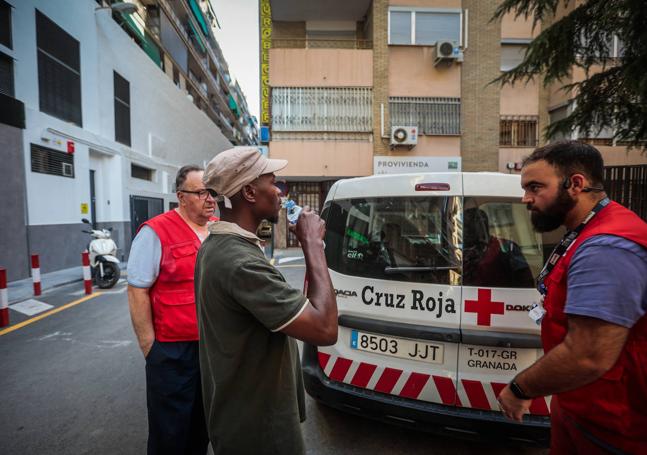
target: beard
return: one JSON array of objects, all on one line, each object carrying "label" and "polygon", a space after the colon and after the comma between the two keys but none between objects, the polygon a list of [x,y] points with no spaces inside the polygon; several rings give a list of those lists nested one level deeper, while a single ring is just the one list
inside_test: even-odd
[{"label": "beard", "polygon": [[552,231],[560,227],[564,222],[566,215],[576,204],[575,200],[571,198],[566,189],[561,188],[555,201],[548,207],[543,212],[533,208],[529,203],[527,207],[531,212],[531,222],[534,228],[538,232],[547,232]]}]

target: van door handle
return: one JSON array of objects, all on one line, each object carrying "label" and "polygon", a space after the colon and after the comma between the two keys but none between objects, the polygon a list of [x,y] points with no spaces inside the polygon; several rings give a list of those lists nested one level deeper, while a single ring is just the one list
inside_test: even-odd
[{"label": "van door handle", "polygon": [[534,348],[538,349],[542,348],[541,340],[539,335],[531,334],[520,334],[504,332],[481,331],[473,330],[462,330],[461,342],[465,344],[511,348]]},{"label": "van door handle", "polygon": [[436,327],[430,327],[422,325],[402,323],[397,323],[360,317],[345,315],[341,315],[338,319],[339,325],[345,327],[374,333],[424,340],[458,343],[460,339],[460,330],[456,329]]}]

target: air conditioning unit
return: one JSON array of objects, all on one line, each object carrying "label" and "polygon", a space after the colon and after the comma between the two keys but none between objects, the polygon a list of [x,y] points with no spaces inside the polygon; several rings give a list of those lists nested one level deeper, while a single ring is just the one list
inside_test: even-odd
[{"label": "air conditioning unit", "polygon": [[435,48],[435,52],[434,67],[442,63],[445,64],[450,64],[454,62],[463,62],[463,53],[460,48],[457,44],[451,41],[437,41]]},{"label": "air conditioning unit", "polygon": [[407,145],[412,146],[417,144],[418,132],[418,128],[414,126],[393,126],[391,132],[390,144],[395,146],[400,145]]}]

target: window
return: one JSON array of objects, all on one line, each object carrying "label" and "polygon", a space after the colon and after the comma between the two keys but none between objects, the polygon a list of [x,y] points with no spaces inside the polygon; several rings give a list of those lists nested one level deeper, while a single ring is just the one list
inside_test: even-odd
[{"label": "window", "polygon": [[131,142],[130,106],[129,82],[121,76],[115,71],[114,74],[114,106],[115,128],[115,140],[120,143],[130,146]]},{"label": "window", "polygon": [[81,89],[81,84],[79,42],[68,34],[61,28],[41,13],[36,10],[36,24],[38,56],[39,99],[41,111],[63,120],[82,126]]},{"label": "window", "polygon": [[10,49],[12,49],[12,30],[11,11],[11,7],[5,0],[0,0],[0,43]]},{"label": "window", "polygon": [[391,97],[389,100],[391,126],[417,126],[419,135],[460,135],[460,98],[422,97]]},{"label": "window", "polygon": [[461,257],[458,242],[461,199],[457,197],[388,197],[335,201],[326,208],[324,217],[327,221],[325,242],[326,246],[326,257],[330,268],[342,274],[384,280],[447,284],[460,284]]},{"label": "window", "polygon": [[535,147],[537,144],[537,116],[502,116],[500,120],[500,146],[525,147]]},{"label": "window", "polygon": [[562,238],[563,229],[544,234],[536,233],[533,229],[527,207],[517,199],[478,197],[466,197],[464,201],[463,226],[463,285],[474,286],[520,288],[534,288],[534,277],[538,275],[556,243]]},{"label": "window", "polygon": [[154,171],[155,170],[151,169],[131,163],[131,177],[135,178],[149,181],[153,181]]},{"label": "window", "polygon": [[74,155],[53,149],[40,146],[35,144],[31,144],[31,171],[33,172],[53,175],[74,178]]},{"label": "window", "polygon": [[10,57],[0,52],[0,93],[9,96],[14,97],[14,87],[13,64],[13,59]]},{"label": "window", "polygon": [[[564,119],[570,115],[571,111],[571,104],[567,104],[562,106],[555,109],[549,111],[550,125]],[[566,139],[571,139],[570,135],[562,133],[558,133],[550,139],[554,141]]]},{"label": "window", "polygon": [[523,61],[527,47],[527,45],[519,44],[503,44],[501,47],[501,71],[508,71],[516,67]]},{"label": "window", "polygon": [[389,44],[396,45],[426,45],[433,46],[439,41],[451,41],[462,46],[462,14],[460,10],[448,10],[410,9],[394,7],[389,10]]},{"label": "window", "polygon": [[271,97],[272,127],[274,131],[325,131],[348,132],[367,132],[372,131],[372,90],[368,88],[293,88],[277,87],[272,89]]}]

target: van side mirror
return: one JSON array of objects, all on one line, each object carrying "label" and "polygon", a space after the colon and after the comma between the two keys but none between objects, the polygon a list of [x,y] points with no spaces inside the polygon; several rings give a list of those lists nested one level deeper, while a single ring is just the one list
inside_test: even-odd
[{"label": "van side mirror", "polygon": [[87,218],[83,218],[81,219],[82,223],[89,224],[90,224],[89,220],[85,219]]}]

